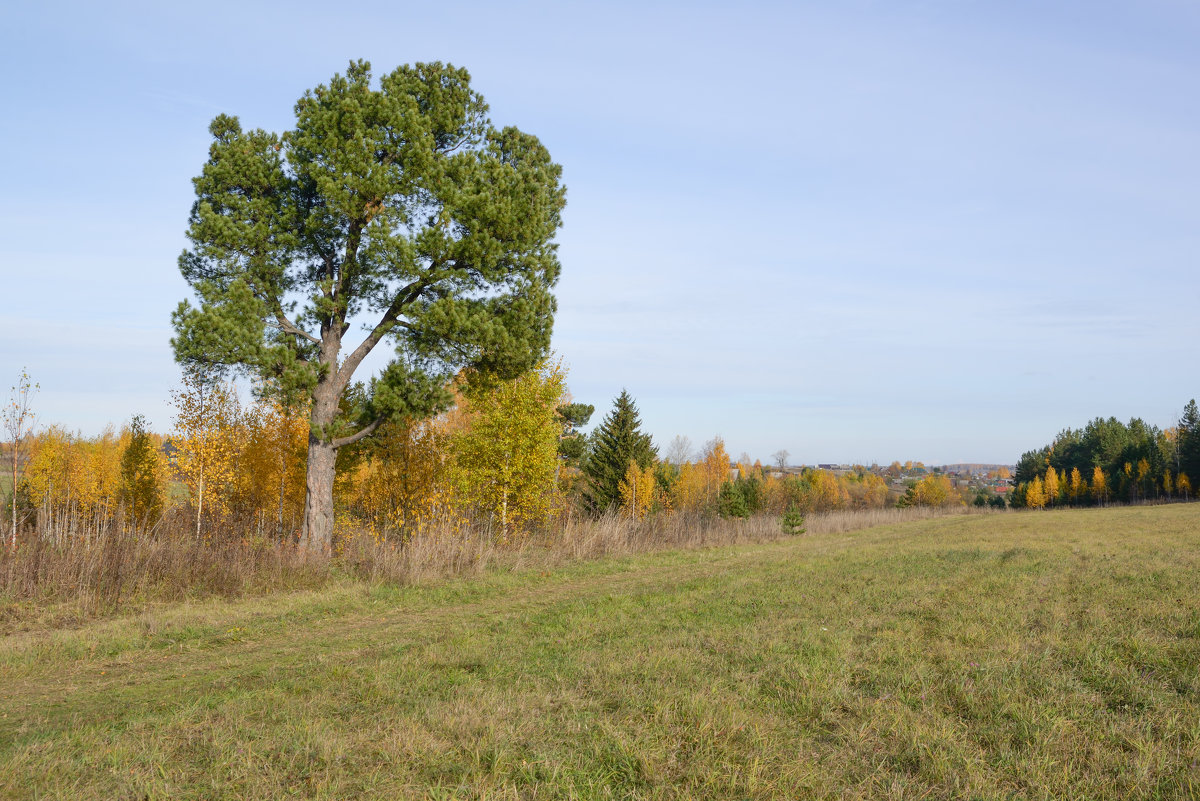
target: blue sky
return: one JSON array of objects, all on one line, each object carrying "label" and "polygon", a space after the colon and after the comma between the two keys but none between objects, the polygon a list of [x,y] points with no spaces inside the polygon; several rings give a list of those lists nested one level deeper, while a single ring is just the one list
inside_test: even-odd
[{"label": "blue sky", "polygon": [[1007,462],[1100,414],[1170,425],[1200,388],[1196,315],[1200,295],[1200,6],[1189,2],[865,2],[792,4],[608,3],[277,4],[235,3],[6,4],[0,14],[0,63],[6,76],[0,128],[0,385],[12,384],[23,365],[40,384],[39,419],[92,433],[142,412],[159,431],[170,427],[169,389],[179,381],[168,343],[170,311],[189,293],[176,268],[196,175],[207,155],[207,124],[218,112],[237,114],[247,126],[285,130],[296,98],[357,58],[369,59],[378,74],[404,63],[442,59],[468,68],[499,124],[514,124],[540,137],[563,168],[568,191],[554,347],[569,365],[572,393],[604,413],[623,386],[637,398],[647,428],[662,446],[679,433],[697,444],[721,434],[730,451],[764,459],[784,447],[796,462],[922,460]]}]

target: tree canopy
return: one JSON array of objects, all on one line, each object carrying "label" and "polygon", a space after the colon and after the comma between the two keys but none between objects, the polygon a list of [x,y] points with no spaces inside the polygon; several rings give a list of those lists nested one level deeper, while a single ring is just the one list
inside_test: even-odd
[{"label": "tree canopy", "polygon": [[[175,354],[182,363],[236,367],[259,377],[265,389],[311,401],[306,532],[312,544],[328,547],[332,529],[332,483],[336,449],[369,435],[388,419],[433,413],[449,402],[448,379],[466,366],[474,376],[512,378],[536,364],[548,349],[555,302],[551,292],[560,271],[554,240],[565,201],[559,167],[536,138],[513,127],[493,128],[482,96],[470,88],[468,71],[439,63],[405,65],[382,77],[374,89],[368,62],[356,61],[326,84],[306,92],[295,105],[296,128],[281,134],[242,127],[237,117],[220,115],[212,123],[209,159],[194,182],[196,195],[179,269],[196,294],[196,305],[184,300],[173,315]],[[339,401],[367,354],[386,342],[395,356],[369,383],[366,401],[354,419],[339,411]],[[362,338],[346,341],[361,323]]]},{"label": "tree canopy", "polygon": [[1136,417],[1125,423],[1113,418],[1095,418],[1082,429],[1064,429],[1050,444],[1023,454],[1017,464],[1014,476],[1016,488],[1011,501],[1017,506],[1098,503],[1113,501],[1139,501],[1159,497],[1190,496],[1192,476],[1200,472],[1200,416],[1194,400],[1186,405],[1177,426],[1164,431]]},{"label": "tree canopy", "polygon": [[162,491],[161,463],[157,449],[147,429],[143,415],[136,415],[131,419],[129,441],[122,454],[120,464],[121,486],[121,496],[136,524],[152,525],[161,514],[163,503]]},{"label": "tree canopy", "polygon": [[1178,426],[1178,439],[1179,469],[1181,473],[1200,479],[1200,412],[1197,407],[1196,401],[1192,399],[1185,407]]}]

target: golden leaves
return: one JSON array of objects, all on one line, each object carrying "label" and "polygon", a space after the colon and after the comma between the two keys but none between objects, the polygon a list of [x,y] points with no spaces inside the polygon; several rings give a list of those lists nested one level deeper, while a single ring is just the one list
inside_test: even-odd
[{"label": "golden leaves", "polygon": [[666,498],[658,488],[653,466],[643,469],[639,468],[636,462],[631,460],[624,478],[619,484],[622,513],[634,520],[642,520],[653,510],[665,506]]},{"label": "golden leaves", "polygon": [[303,511],[309,425],[307,404],[287,407],[272,397],[263,398],[243,408],[233,384],[192,373],[184,376],[182,388],[171,393],[176,406],[173,461],[177,474],[187,488],[195,510],[197,535],[201,535],[203,520],[235,516],[243,528],[256,519],[259,530],[271,529],[280,536],[295,527],[295,521]]},{"label": "golden leaves", "polygon": [[470,422],[451,437],[455,485],[459,492],[461,501],[492,522],[502,539],[543,524],[564,505],[555,476],[562,425],[556,410],[564,398],[566,373],[560,362],[547,360],[534,369],[511,381],[500,382],[462,408]]}]

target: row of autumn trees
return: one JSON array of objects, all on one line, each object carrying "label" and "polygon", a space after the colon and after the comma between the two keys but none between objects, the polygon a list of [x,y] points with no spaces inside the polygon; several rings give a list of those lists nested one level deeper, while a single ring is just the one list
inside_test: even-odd
[{"label": "row of autumn trees", "polygon": [[[783,471],[744,459],[734,464],[718,436],[694,455],[676,439],[665,458],[642,428],[634,400],[624,391],[590,436],[578,432],[592,417],[592,406],[572,402],[562,364],[550,359],[510,381],[455,382],[451,408],[431,418],[406,417],[339,451],[335,484],[339,541],[358,534],[383,542],[403,543],[415,535],[453,535],[471,527],[503,542],[553,528],[567,514],[619,514],[633,520],[678,513],[698,517],[800,514],[893,505],[886,479],[873,469]],[[311,424],[306,406],[285,406],[268,394],[244,403],[231,383],[189,372],[173,395],[174,427],[166,437],[149,431],[140,416],[123,429],[86,439],[54,425],[32,435],[15,453],[24,454],[15,499],[16,520],[60,543],[96,535],[115,525],[150,531],[168,525],[201,539],[228,538],[294,542],[300,537],[306,499],[305,466]],[[1024,454],[1016,468],[1012,506],[1035,508],[1191,497],[1191,475],[1200,475],[1200,418],[1194,401],[1188,404],[1177,426],[1162,431],[1141,421],[1094,420],[1081,430],[1065,430],[1049,446]],[[909,484],[899,506],[963,506],[964,497],[945,476],[932,472]],[[355,387],[341,402],[348,417],[365,401],[365,389]]]},{"label": "row of autumn trees", "polygon": [[55,425],[33,434],[24,448],[26,455],[16,493],[17,522],[29,524],[39,535],[60,543],[98,535],[115,526],[152,531],[168,518],[198,536],[209,537],[217,530],[276,534],[294,526],[304,500],[304,463],[308,426],[303,410],[288,409],[266,398],[244,406],[232,385],[189,373],[173,395],[175,428],[169,437],[149,431],[142,416],[136,416],[119,432],[110,428],[90,439]]},{"label": "row of autumn trees", "polygon": [[[732,479],[727,455],[714,443],[698,458],[661,463],[648,437],[630,452],[602,430],[586,444],[569,433],[579,421],[545,363],[556,304],[553,291],[561,270],[555,241],[567,197],[559,166],[536,137],[513,127],[496,128],[466,69],[436,62],[406,65],[374,78],[369,62],[353,61],[344,72],[305,92],[295,105],[295,126],[281,132],[243,128],[237,116],[221,114],[211,122],[208,156],[193,183],[196,194],[178,267],[193,292],[172,314],[174,354],[181,365],[231,368],[255,377],[280,397],[304,402],[308,425],[302,538],[310,549],[328,551],[338,530],[361,524],[379,537],[406,536],[429,525],[485,524],[505,538],[577,507],[593,514],[619,507],[638,517],[668,510],[736,514],[759,508],[875,503],[880,494],[874,478],[852,480],[818,474],[780,480],[749,464]],[[364,385],[355,381],[356,371],[377,348],[394,352],[392,360]],[[204,493],[195,487],[197,525],[203,527],[202,495],[218,502],[215,468]],[[514,417],[509,405],[536,404],[533,417]]]},{"label": "row of autumn trees", "polygon": [[[625,391],[589,437],[577,431],[592,417],[592,406],[572,402],[562,364],[551,359],[513,380],[452,386],[455,400],[448,411],[428,418],[406,417],[339,451],[335,484],[339,541],[358,534],[383,542],[401,543],[416,535],[452,535],[471,526],[502,542],[555,526],[566,515],[616,513],[638,521],[650,516],[682,513],[700,517],[743,517],[757,513],[807,513],[850,508],[877,508],[890,504],[886,480],[865,468],[840,475],[817,469],[789,475],[745,461],[733,465],[721,439],[714,438],[696,455],[674,446],[671,458],[661,458],[649,435],[642,432],[637,407]],[[306,495],[305,472],[310,422],[306,406],[286,406],[270,395],[243,402],[233,384],[192,371],[173,394],[174,429],[165,436],[148,431],[141,416],[122,429],[87,439],[54,425],[30,437],[16,495],[19,518],[42,536],[61,543],[94,536],[116,525],[151,531],[167,526],[200,539],[229,538],[295,542],[301,533]],[[941,505],[962,500],[930,477],[909,496],[919,505]],[[353,417],[366,392],[356,387],[343,398],[344,413]]]},{"label": "row of autumn trees", "polygon": [[[782,515],[788,512],[803,514],[857,508],[880,508],[891,504],[887,482],[875,472],[861,467],[840,474],[829,470],[809,469],[793,474],[749,462],[748,456],[733,464],[720,436],[709,441],[698,454],[688,457],[689,445],[678,440],[669,447],[670,456],[660,459],[649,435],[641,432],[637,408],[627,392],[621,392],[610,413],[593,434],[583,466],[582,506],[593,513],[613,510],[636,519],[657,514],[684,513],[703,516],[742,517],[762,513]],[[930,476],[917,483],[906,497],[909,505],[961,505],[964,501],[943,476]]]},{"label": "row of autumn trees", "polygon": [[1127,425],[1114,418],[1096,418],[1081,429],[1065,429],[1049,445],[1023,454],[1016,467],[1011,505],[1021,508],[1102,505],[1112,502],[1136,502],[1176,499],[1189,500],[1193,494],[1193,477],[1200,476],[1200,416],[1194,399],[1186,405],[1177,425],[1163,430],[1134,417]]},{"label": "row of autumn trees", "polygon": [[[21,449],[25,454],[16,493],[17,519],[58,543],[97,534],[116,524],[150,531],[170,523],[204,539],[231,537],[296,541],[302,526],[306,497],[306,463],[311,418],[306,404],[282,405],[274,394],[243,403],[233,383],[191,371],[173,394],[174,428],[169,437],[150,433],[139,416],[120,432],[110,430],[88,439],[54,425],[31,436]],[[336,477],[341,531],[368,532],[378,540],[402,540],[414,534],[484,521],[502,538],[547,521],[563,510],[563,488],[571,485],[560,454],[579,450],[574,426],[588,417],[592,409],[568,401],[561,364],[547,362],[511,381],[490,382],[468,393],[458,393],[452,409],[431,419],[406,419],[382,427],[376,436],[340,450]],[[342,399],[348,415],[365,399],[365,388],[355,387]]]}]

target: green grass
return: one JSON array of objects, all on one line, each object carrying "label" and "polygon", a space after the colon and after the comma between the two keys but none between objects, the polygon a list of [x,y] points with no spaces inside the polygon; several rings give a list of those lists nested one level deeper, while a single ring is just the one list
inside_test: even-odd
[{"label": "green grass", "polygon": [[0,642],[0,795],[16,798],[128,799],[223,798],[1198,798],[1200,782],[1200,504],[947,518],[755,546],[672,553],[580,564],[550,572],[500,573],[418,589],[345,585],[316,593],[169,607],[75,629],[17,633]]}]

